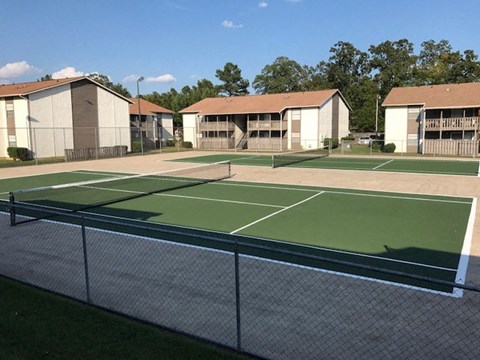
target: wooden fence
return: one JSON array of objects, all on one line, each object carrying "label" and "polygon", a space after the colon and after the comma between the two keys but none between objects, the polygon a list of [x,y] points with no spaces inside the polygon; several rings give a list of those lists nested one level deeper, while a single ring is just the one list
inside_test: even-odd
[{"label": "wooden fence", "polygon": [[114,146],[112,147],[86,148],[72,149],[65,149],[65,161],[85,160],[92,159],[119,157],[126,156],[127,152],[127,146]]},{"label": "wooden fence", "polygon": [[423,152],[425,154],[441,155],[464,156],[477,156],[479,153],[479,141],[467,140],[434,139],[427,139],[423,141],[424,145]]}]

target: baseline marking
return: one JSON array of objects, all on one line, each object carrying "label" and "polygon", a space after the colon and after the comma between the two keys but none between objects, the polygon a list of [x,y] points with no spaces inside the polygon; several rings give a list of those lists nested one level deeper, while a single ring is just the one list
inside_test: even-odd
[{"label": "baseline marking", "polygon": [[392,159],[379,165],[371,169],[374,170],[375,170],[394,161],[394,159]]},{"label": "baseline marking", "polygon": [[242,230],[269,218],[278,214],[282,212],[290,209],[308,201],[324,193],[324,191],[321,191],[308,198],[289,206],[282,209],[278,211],[259,219],[235,230],[231,232],[230,233],[230,234],[234,234]]}]

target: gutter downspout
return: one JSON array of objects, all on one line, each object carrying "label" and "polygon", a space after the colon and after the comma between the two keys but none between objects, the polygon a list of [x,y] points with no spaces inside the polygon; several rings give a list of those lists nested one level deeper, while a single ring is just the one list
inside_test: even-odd
[{"label": "gutter downspout", "polygon": [[[26,119],[27,137],[27,141],[28,147],[32,153],[33,154],[32,134],[30,133],[32,132],[30,118],[30,103],[28,97],[22,96],[24,95],[19,94],[18,96],[22,99],[24,99],[27,103],[28,114]],[[35,153],[34,159],[35,157],[36,165],[38,165],[38,160],[36,155]]]}]

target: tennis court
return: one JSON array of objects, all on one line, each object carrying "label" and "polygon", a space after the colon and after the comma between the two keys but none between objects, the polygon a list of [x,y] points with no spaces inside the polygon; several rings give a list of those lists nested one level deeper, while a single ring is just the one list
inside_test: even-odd
[{"label": "tennis court", "polygon": [[[217,166],[198,166],[192,183],[187,171],[179,170],[172,174],[158,174],[143,176],[85,171],[78,171],[12,179],[0,180],[0,198],[6,203],[9,192],[43,186],[43,191],[16,193],[16,202],[79,212],[150,224],[166,224],[188,227],[184,230],[200,229],[240,236],[246,241],[264,244],[274,248],[289,249],[319,256],[449,281],[465,281],[472,231],[476,199],[441,196],[434,196],[311,187],[238,182],[224,179],[226,169],[224,164]],[[329,270],[352,273],[351,269],[330,266]],[[208,181],[197,181],[203,173]],[[395,281],[384,276],[382,280]],[[41,212],[31,215],[41,217]]]},{"label": "tennis court", "polygon": [[[457,160],[441,160],[409,159],[387,158],[363,157],[344,157],[329,156],[318,158],[313,157],[297,162],[293,161],[280,166],[286,166],[302,168],[347,170],[355,170],[387,172],[437,174],[450,175],[479,176],[479,161]],[[272,167],[272,155],[226,154],[211,154],[213,155],[198,156],[175,160],[196,163],[212,163],[222,161],[229,161],[233,164],[238,165],[261,166],[267,166]],[[288,153],[278,154],[280,159],[282,156],[289,157]]]}]

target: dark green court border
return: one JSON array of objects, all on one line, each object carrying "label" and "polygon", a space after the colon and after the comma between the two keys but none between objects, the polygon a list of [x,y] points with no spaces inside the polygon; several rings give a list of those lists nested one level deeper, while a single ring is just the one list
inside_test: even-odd
[{"label": "dark green court border", "polygon": [[[314,159],[286,166],[294,168],[330,169],[339,170],[355,170],[385,172],[413,173],[446,175],[469,176],[479,176],[479,161],[456,160],[406,159],[389,158],[367,157],[353,157],[331,156],[326,158]],[[233,154],[215,154],[177,159],[171,161],[178,161],[194,163],[211,163],[223,161],[230,161],[235,165],[260,166],[272,166],[272,155],[260,154],[262,155],[244,154],[231,153]]]}]

